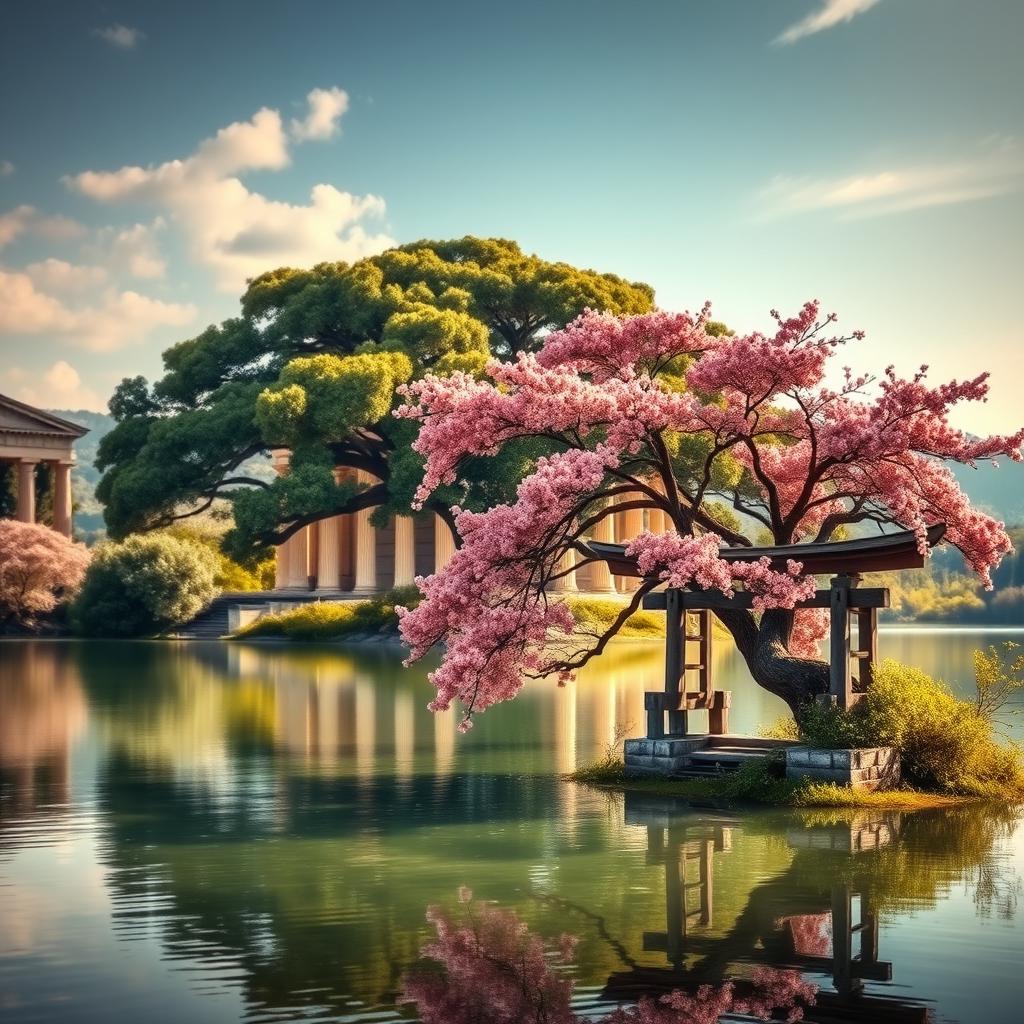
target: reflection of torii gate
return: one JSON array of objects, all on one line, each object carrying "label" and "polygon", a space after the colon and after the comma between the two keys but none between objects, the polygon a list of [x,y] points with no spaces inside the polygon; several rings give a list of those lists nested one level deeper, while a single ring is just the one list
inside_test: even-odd
[{"label": "reflection of torii gate", "polygon": [[[665,952],[668,969],[631,964],[630,971],[610,975],[601,996],[618,1001],[680,988],[689,991],[701,983],[718,984],[724,971],[734,959],[831,975],[835,992],[821,992],[810,1018],[823,1023],[865,1019],[876,1024],[922,1024],[929,1018],[924,1006],[883,995],[865,995],[864,981],[891,981],[893,963],[879,959],[878,916],[868,892],[856,892],[848,882],[834,884],[829,895],[806,897],[796,906],[788,904],[786,916],[765,915],[753,899],[747,909],[767,928],[750,930],[753,921],[744,918],[733,934],[743,935],[742,945],[730,945],[730,936],[715,937],[707,933],[713,928],[714,855],[729,852],[730,825],[739,823],[736,818],[720,812],[702,811],[688,822],[680,820],[674,803],[627,793],[626,823],[647,827],[647,864],[665,864],[666,930],[643,932],[643,950]],[[862,848],[854,824],[850,825],[849,850]],[[810,943],[799,933],[809,925],[819,929]],[[874,843],[889,841],[869,825]],[[859,920],[854,920],[854,898],[859,897]],[[700,959],[687,967],[687,954],[696,954]]]},{"label": "reflection of torii gate", "polygon": [[[830,698],[845,709],[855,704],[870,683],[877,660],[877,610],[890,604],[886,588],[859,588],[861,573],[923,567],[924,559],[913,531],[892,534],[831,543],[721,549],[723,561],[745,562],[768,558],[773,568],[784,570],[789,560],[801,561],[805,573],[832,576],[829,589],[819,589],[812,598],[797,607],[830,609]],[[643,607],[666,610],[665,690],[645,694],[648,739],[687,736],[687,712],[707,709],[711,734],[728,733],[729,692],[714,689],[711,671],[711,613],[716,610],[753,608],[753,595],[741,591],[728,596],[717,591],[670,588],[644,596]],[[640,577],[635,557],[626,554],[626,546],[589,541],[587,546],[592,557],[605,560],[614,575]],[[933,547],[945,534],[945,525],[937,524],[927,531],[927,543]],[[688,645],[697,645],[696,660],[687,661]],[[857,625],[857,646],[852,645],[852,626]],[[695,675],[696,689],[689,689],[688,682]]]}]

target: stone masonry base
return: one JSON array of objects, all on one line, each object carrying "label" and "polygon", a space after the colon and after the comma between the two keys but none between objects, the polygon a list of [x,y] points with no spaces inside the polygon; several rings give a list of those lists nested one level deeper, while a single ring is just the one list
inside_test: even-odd
[{"label": "stone masonry base", "polygon": [[785,751],[786,763],[786,777],[790,779],[811,778],[853,788],[873,790],[883,787],[887,788],[899,783],[899,763],[894,748],[888,747],[852,749],[817,749],[805,747],[791,747]]}]

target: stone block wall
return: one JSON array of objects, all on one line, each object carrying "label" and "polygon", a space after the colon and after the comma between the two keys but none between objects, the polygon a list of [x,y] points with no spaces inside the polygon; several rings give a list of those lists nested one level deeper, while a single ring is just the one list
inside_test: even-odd
[{"label": "stone block wall", "polygon": [[896,751],[890,747],[845,749],[818,749],[806,747],[793,747],[786,750],[786,776],[791,779],[812,778],[854,788],[873,789],[895,785],[899,780],[899,764]]},{"label": "stone block wall", "polygon": [[678,770],[688,766],[690,753],[708,748],[709,740],[706,736],[666,739],[626,739],[624,746],[624,760],[628,774],[670,776]]}]

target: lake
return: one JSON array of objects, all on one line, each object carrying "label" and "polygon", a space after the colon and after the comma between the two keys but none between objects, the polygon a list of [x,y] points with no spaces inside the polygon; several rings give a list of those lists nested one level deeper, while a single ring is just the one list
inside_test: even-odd
[{"label": "lake", "polygon": [[[566,689],[534,683],[513,703],[492,708],[463,736],[451,714],[431,715],[424,668],[405,670],[392,650],[211,644],[11,641],[0,644],[0,1017],[6,1024],[124,1020],[201,1022],[303,1020],[513,1021],[509,999],[525,999],[522,981],[495,952],[523,942],[532,950],[527,980],[548,1000],[545,1020],[599,1019],[621,1001],[737,979],[736,994],[804,979],[821,987],[809,1020],[993,1022],[1019,1019],[1024,989],[1024,933],[1018,901],[1024,864],[1021,812],[975,806],[918,814],[771,811],[688,807],[672,800],[604,795],[563,781],[561,775],[604,750],[630,724],[639,732],[645,689],[660,688],[661,645],[621,642]],[[881,633],[882,653],[917,665],[968,692],[973,649],[1012,634],[894,629]],[[782,704],[750,683],[733,650],[719,643],[714,672],[734,691],[732,727],[750,733],[784,713]],[[439,994],[439,964],[447,967],[452,986]],[[467,935],[475,936],[475,951],[456,946]]]}]

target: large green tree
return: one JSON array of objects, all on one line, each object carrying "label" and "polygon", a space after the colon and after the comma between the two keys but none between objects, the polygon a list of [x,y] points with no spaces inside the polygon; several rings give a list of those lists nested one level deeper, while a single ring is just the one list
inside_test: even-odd
[{"label": "large green tree", "polygon": [[[409,512],[414,491],[422,476],[422,461],[410,448],[416,426],[391,416],[397,386],[427,373],[479,372],[491,354],[505,358],[533,349],[546,331],[565,325],[586,308],[638,314],[652,308],[653,290],[646,285],[524,254],[513,241],[467,237],[458,240],[414,242],[353,264],[327,263],[304,270],[281,268],[252,279],[241,301],[241,313],[164,352],[165,375],[151,386],[141,376],[122,380],[109,405],[118,425],[101,442],[97,464],[104,474],[97,489],[112,537],[168,525],[227,498],[233,506],[235,526],[225,539],[229,552],[241,558],[283,540],[306,523],[331,515],[379,506],[378,516]],[[541,447],[527,442],[468,467],[459,486],[438,490],[426,506],[449,520],[448,506],[484,507],[507,497]],[[240,466],[278,446],[292,451],[290,472],[273,480],[248,473]],[[370,486],[335,479],[335,466],[368,471],[379,481]]]}]

